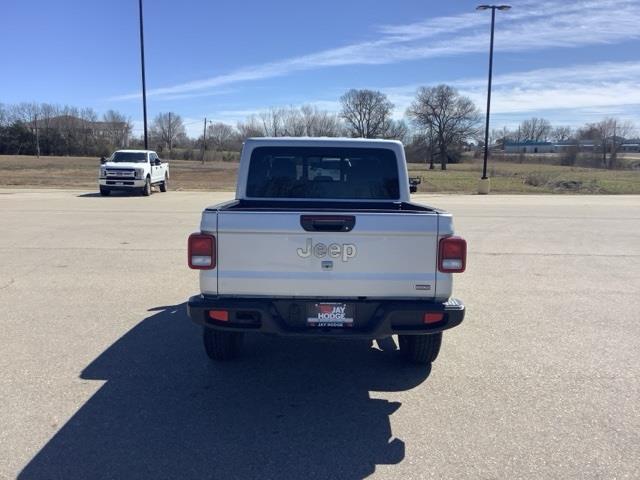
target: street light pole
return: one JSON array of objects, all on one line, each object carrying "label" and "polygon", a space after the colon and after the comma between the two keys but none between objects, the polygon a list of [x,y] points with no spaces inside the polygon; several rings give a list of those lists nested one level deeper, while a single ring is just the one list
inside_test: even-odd
[{"label": "street light pole", "polygon": [[142,87],[143,109],[144,135],[144,147],[146,151],[148,148],[147,114],[146,95],[145,63],[144,54],[144,45],[143,22],[143,11],[142,0],[139,0],[139,26],[140,40],[141,62]]},{"label": "street light pole", "polygon": [[490,46],[488,82],[487,99],[484,144],[483,171],[478,190],[478,193],[485,194],[489,193],[490,187],[490,182],[487,176],[487,168],[489,145],[490,101],[491,103],[492,78],[493,57],[494,39],[495,17],[496,10],[508,10],[512,7],[508,5],[479,5],[475,10],[484,10],[491,9],[491,23]]},{"label": "street light pole", "polygon": [[490,51],[489,60],[488,86],[487,95],[486,118],[485,125],[484,148],[483,173],[481,179],[487,179],[488,144],[489,136],[490,108],[492,81],[493,52],[494,38],[495,16],[495,8],[492,8],[491,19]]}]

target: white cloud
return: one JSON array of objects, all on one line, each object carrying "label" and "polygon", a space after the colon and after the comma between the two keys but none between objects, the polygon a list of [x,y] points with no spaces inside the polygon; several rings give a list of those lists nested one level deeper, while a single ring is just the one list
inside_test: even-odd
[{"label": "white cloud", "polygon": [[[596,64],[570,65],[560,68],[538,69],[493,76],[492,113],[499,125],[517,123],[527,116],[536,115],[547,116],[559,123],[576,125],[607,116],[616,116],[634,121],[640,125],[640,61],[632,62],[605,62]],[[394,115],[396,119],[403,118],[405,111],[413,100],[420,83],[393,87],[381,87],[376,89],[383,91],[395,105]],[[469,96],[482,111],[486,101],[486,77],[454,80],[446,79],[441,82],[454,86],[464,95]],[[207,114],[208,118],[233,124],[277,105],[265,104],[246,109],[222,110]],[[315,99],[304,103],[335,113],[340,110],[339,100]],[[293,107],[303,105],[294,102]]]},{"label": "white cloud", "polygon": [[[454,16],[438,17],[410,24],[380,26],[378,30],[380,37],[376,40],[356,43],[292,58],[245,67],[222,75],[149,90],[148,96],[167,97],[205,91],[213,91],[223,86],[287,75],[299,71],[347,65],[380,65],[427,58],[450,56],[487,51],[487,12],[470,12]],[[508,12],[498,12],[499,29],[496,34],[496,50],[516,52],[549,48],[568,47],[613,43],[640,38],[640,3],[636,0],[610,0],[566,2],[559,0],[542,2],[521,2]],[[140,97],[138,93],[118,96],[111,100],[126,100]]]},{"label": "white cloud", "polygon": [[[541,110],[613,106],[640,104],[640,61],[637,62],[608,62],[585,65],[569,65],[559,68],[538,69],[495,76],[493,80],[492,97],[492,113],[508,113],[537,111]],[[486,101],[486,77],[438,82],[449,84],[459,89],[461,93],[470,97],[478,106],[483,106]],[[415,84],[382,89],[396,105],[397,109],[404,111],[413,98],[419,85]]]},{"label": "white cloud", "polygon": [[[250,117],[267,111],[272,108],[277,108],[283,105],[261,105],[250,109],[220,110],[209,114],[208,118],[211,118],[214,122],[219,121],[233,124],[237,122],[245,121]],[[300,103],[289,103],[283,107],[299,108],[304,105],[308,105],[316,107],[321,110],[337,113],[340,107],[338,100],[313,100]]]},{"label": "white cloud", "polygon": [[[556,122],[576,125],[606,116],[619,116],[640,124],[640,61],[635,62],[609,62],[587,65],[570,65],[560,68],[539,69],[494,76],[493,82],[491,112],[495,119],[524,118],[529,115],[543,115],[552,116]],[[486,102],[486,77],[437,82],[454,86],[464,95],[470,97],[482,111]],[[413,100],[420,85],[414,84],[381,89],[396,106],[395,116],[401,117]]]}]

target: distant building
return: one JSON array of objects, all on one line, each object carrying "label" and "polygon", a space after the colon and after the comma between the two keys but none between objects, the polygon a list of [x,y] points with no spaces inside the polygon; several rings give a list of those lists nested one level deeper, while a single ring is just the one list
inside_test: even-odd
[{"label": "distant building", "polygon": [[554,142],[554,152],[560,152],[565,151],[568,149],[578,148],[579,151],[586,152],[592,151],[597,148],[600,144],[596,144],[593,140],[567,140],[567,141]]},{"label": "distant building", "polygon": [[624,141],[621,146],[620,151],[625,152],[640,152],[640,139],[630,139],[625,141]]},{"label": "distant building", "polygon": [[532,154],[541,153],[556,153],[565,151],[572,148],[577,148],[581,151],[592,151],[600,146],[592,140],[567,140],[569,141],[549,142],[539,142],[533,141],[511,142],[508,141],[504,143],[504,153],[528,153]]},{"label": "distant building", "polygon": [[504,149],[505,153],[554,153],[554,145],[550,142],[544,142],[534,141],[526,140],[528,141],[516,142],[510,142],[508,141],[504,143]]}]

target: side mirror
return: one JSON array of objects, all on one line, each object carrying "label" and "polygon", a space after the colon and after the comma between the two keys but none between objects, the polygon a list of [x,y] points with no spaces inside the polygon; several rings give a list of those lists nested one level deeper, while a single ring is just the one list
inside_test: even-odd
[{"label": "side mirror", "polygon": [[160,166],[161,164],[161,160],[159,159],[155,159],[154,164],[156,166]]},{"label": "side mirror", "polygon": [[105,164],[106,162],[106,160],[104,156],[100,158],[100,162],[101,164]]}]

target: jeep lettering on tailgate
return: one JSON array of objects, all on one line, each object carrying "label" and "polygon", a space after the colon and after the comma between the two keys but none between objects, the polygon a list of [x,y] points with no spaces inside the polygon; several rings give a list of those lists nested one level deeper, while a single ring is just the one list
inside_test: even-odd
[{"label": "jeep lettering on tailgate", "polygon": [[312,238],[307,238],[305,248],[297,248],[297,254],[302,258],[307,258],[313,255],[318,258],[323,258],[327,256],[334,258],[339,258],[344,262],[346,262],[357,255],[357,250],[355,244],[339,244],[333,243],[328,245],[321,243],[313,244]]}]

